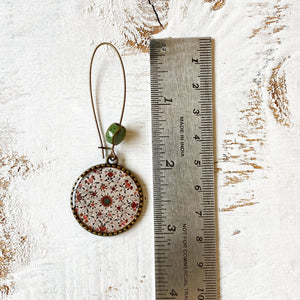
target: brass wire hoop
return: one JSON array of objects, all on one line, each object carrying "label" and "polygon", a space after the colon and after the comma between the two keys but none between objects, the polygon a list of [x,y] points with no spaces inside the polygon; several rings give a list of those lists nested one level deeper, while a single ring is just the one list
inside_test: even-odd
[{"label": "brass wire hoop", "polygon": [[[70,201],[72,211],[75,218],[84,229],[99,236],[114,236],[126,231],[133,226],[141,214],[143,205],[143,195],[142,188],[137,178],[128,170],[118,164],[118,158],[115,152],[114,147],[120,143],[124,138],[126,133],[126,128],[121,125],[124,113],[126,101],[126,76],[123,62],[120,54],[114,45],[108,42],[104,42],[97,45],[93,52],[90,63],[89,74],[89,86],[92,109],[100,141],[100,148],[104,159],[105,150],[110,149],[110,153],[106,156],[106,163],[96,165],[88,169],[81,174],[76,181],[72,189]],[[124,91],[123,96],[123,104],[119,123],[112,123],[107,130],[105,136],[102,133],[100,122],[100,113],[96,114],[96,104],[93,97],[92,80],[92,70],[94,58],[97,51],[103,44],[113,48],[117,54],[122,67]],[[106,147],[106,142],[113,145],[110,148]],[[125,204],[121,201],[126,197]]]},{"label": "brass wire hoop", "polygon": [[112,44],[108,42],[103,42],[99,44],[98,44],[94,50],[91,58],[89,72],[89,85],[90,95],[93,113],[100,141],[100,147],[99,147],[102,151],[102,156],[104,159],[104,149],[111,149],[111,154],[107,157],[107,162],[109,162],[109,158],[112,161],[117,161],[117,157],[114,150],[114,146],[113,144],[111,148],[106,148],[108,147],[104,146],[100,127],[99,121],[96,114],[94,98],[93,99],[92,82],[91,78],[92,76],[92,69],[94,57],[97,51],[101,46],[105,45],[109,46],[113,48],[117,54],[122,67],[123,79],[124,92],[123,93],[123,104],[120,118],[119,125],[121,125],[124,113],[126,101],[126,77],[124,65],[120,54],[116,47]]}]

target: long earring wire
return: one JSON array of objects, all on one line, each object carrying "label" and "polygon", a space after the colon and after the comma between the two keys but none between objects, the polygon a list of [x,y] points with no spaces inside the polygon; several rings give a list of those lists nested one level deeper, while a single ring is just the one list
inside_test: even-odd
[{"label": "long earring wire", "polygon": [[[112,44],[108,42],[105,42],[98,44],[93,53],[91,58],[89,72],[89,83],[90,95],[93,113],[100,141],[101,147],[98,148],[102,149],[102,155],[104,160],[104,149],[108,149],[108,148],[104,146],[100,127],[99,121],[97,117],[93,95],[92,86],[92,79],[91,81],[92,73],[92,69],[94,57],[97,51],[101,46],[106,45],[110,46],[114,49],[118,56],[122,67],[123,75],[124,90],[123,95],[123,104],[119,124],[121,125],[124,113],[126,100],[126,76],[123,62],[120,54],[116,47]],[[111,152],[112,157],[116,158],[116,155],[114,151],[114,145],[112,145]]]}]

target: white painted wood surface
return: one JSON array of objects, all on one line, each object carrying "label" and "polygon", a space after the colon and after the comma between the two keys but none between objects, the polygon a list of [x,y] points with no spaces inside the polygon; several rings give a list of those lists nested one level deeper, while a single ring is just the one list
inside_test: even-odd
[{"label": "white painted wood surface", "polygon": [[[218,235],[221,299],[288,300],[300,299],[299,188],[300,170],[300,106],[299,102],[300,82],[299,76],[300,58],[300,3],[296,0],[248,0],[244,1],[218,0],[152,1],[164,28],[160,26],[148,1],[106,1],[102,0],[56,1],[4,1],[0,2],[0,102],[1,106],[0,133],[0,216],[1,220],[0,285],[2,300],[45,299],[99,300],[114,299],[143,300],[154,299],[154,273],[151,148],[150,87],[148,41],[150,37],[171,37],[211,36],[215,41],[216,170],[217,177]],[[69,205],[69,195],[73,182],[82,171],[101,161],[97,135],[90,105],[88,86],[88,69],[90,57],[96,44],[102,41],[111,41],[119,48],[123,56],[127,74],[128,98],[124,121],[129,133],[125,141],[117,148],[122,164],[133,171],[142,181],[146,196],[146,206],[141,220],[128,232],[113,238],[98,237],[85,232],[74,220]],[[118,61],[111,51],[103,50],[96,60],[94,77],[97,82],[97,95],[103,127],[118,119],[122,98],[122,81]]]}]

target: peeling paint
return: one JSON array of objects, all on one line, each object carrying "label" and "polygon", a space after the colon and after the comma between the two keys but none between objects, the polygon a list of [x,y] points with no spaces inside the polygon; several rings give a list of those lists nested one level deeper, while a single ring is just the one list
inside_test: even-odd
[{"label": "peeling paint", "polygon": [[275,119],[280,125],[288,127],[291,125],[289,105],[289,102],[287,97],[287,93],[286,74],[283,68],[283,65],[287,58],[285,58],[279,62],[277,66],[272,69],[272,73],[269,82],[268,87],[268,91],[270,98],[268,107],[270,108]]},{"label": "peeling paint", "polygon": [[[220,171],[223,176],[223,187],[234,187],[248,180],[257,178],[258,172],[265,168],[264,167],[263,160],[259,157],[262,157],[262,150],[266,139],[265,120],[265,114],[263,109],[263,105],[261,87],[260,89],[257,85],[256,88],[251,89],[248,95],[248,101],[246,106],[240,109],[239,128],[235,131],[226,131],[226,137],[223,142],[223,156],[221,160],[219,160],[220,167]],[[258,203],[254,201],[254,192],[252,189],[251,194],[251,202],[247,196],[247,192],[244,192],[243,195],[236,194],[236,196],[231,198],[234,203],[227,207],[221,209],[222,212],[231,211],[240,207],[253,205]]]},{"label": "peeling paint", "polygon": [[[263,15],[264,17],[259,26],[253,29],[249,39],[251,39],[262,33],[265,34],[274,36],[277,33],[283,30],[287,26],[281,22],[286,15],[286,11],[289,6],[288,4],[282,5],[280,4],[281,0],[277,0],[276,3],[269,7],[269,3],[264,1],[262,2],[248,4],[253,10],[250,11],[249,17],[251,17],[259,15]],[[280,39],[276,39],[275,41],[280,44],[281,43]]]},{"label": "peeling paint", "polygon": [[10,274],[12,270],[14,263],[25,263],[28,258],[29,253],[28,248],[28,236],[23,232],[21,227],[10,217],[7,217],[7,213],[6,211],[12,201],[11,191],[13,187],[15,178],[26,179],[32,172],[36,171],[41,167],[40,165],[36,166],[32,164],[26,156],[21,156],[14,152],[4,153],[4,151],[0,149],[0,220],[1,224],[0,243],[0,292],[7,295],[13,291],[15,286],[14,281]]},{"label": "peeling paint", "polygon": [[240,110],[240,129],[235,132],[227,132],[226,134],[227,138],[223,141],[223,157],[220,161],[222,166],[225,163],[230,163],[230,169],[222,168],[224,176],[224,187],[229,185],[233,186],[246,180],[253,176],[253,175],[256,170],[263,169],[263,167],[258,161],[257,157],[264,142],[266,137],[264,126],[265,124],[261,95],[258,89],[254,89],[250,91],[248,98],[248,105]]},{"label": "peeling paint", "polygon": [[145,1],[121,2],[120,1],[112,2],[112,0],[109,6],[106,1],[99,1],[91,3],[85,11],[89,13],[102,18],[104,14],[108,21],[109,22],[118,28],[121,34],[124,38],[124,46],[136,49],[142,52],[149,52],[149,43],[151,36],[160,32],[167,27],[167,19],[169,8],[169,1],[153,1],[143,0]]},{"label": "peeling paint", "polygon": [[236,235],[240,233],[240,230],[234,230],[233,234],[231,235]]},{"label": "peeling paint", "polygon": [[221,209],[222,212],[227,212],[235,210],[237,208],[248,206],[251,206],[257,203],[258,202],[243,202],[245,203],[238,204],[234,204],[229,206],[229,207]]},{"label": "peeling paint", "polygon": [[[286,76],[283,66],[286,58],[280,61],[275,56],[279,46],[283,38],[283,30],[287,29],[287,12],[289,5],[279,0],[272,2],[262,1],[247,4],[248,8],[248,18],[254,18],[258,21],[248,37],[250,40],[257,38],[256,42],[260,42],[260,47],[265,50],[256,52],[256,58],[260,63],[251,84],[251,88],[248,93],[248,104],[240,110],[240,118],[237,130],[232,130],[227,132],[223,142],[223,156],[219,163],[220,174],[223,175],[223,187],[232,188],[242,184],[249,180],[257,180],[259,175],[265,177],[261,171],[267,168],[263,159],[263,153],[264,145],[267,139],[266,113],[269,107],[276,121],[283,126],[287,127],[291,124],[290,117],[289,103],[287,96]],[[228,205],[220,210],[224,212],[232,211],[245,206],[251,206],[258,203],[255,199],[255,190],[247,190],[247,187],[241,195],[238,194],[230,196]],[[274,61],[280,62],[271,69],[271,75],[267,73],[270,68],[270,64],[274,65]],[[263,103],[266,99],[265,95],[269,97],[269,103]]]},{"label": "peeling paint", "polygon": [[252,189],[252,194],[250,199],[243,198],[239,200],[235,203],[230,205],[227,207],[221,209],[222,212],[228,212],[233,211],[238,208],[249,206],[252,206],[258,203],[259,202],[254,201],[254,192]]},{"label": "peeling paint", "polygon": [[213,3],[212,10],[218,10],[222,8],[225,4],[225,0],[203,0],[206,2]]},{"label": "peeling paint", "polygon": [[[137,5],[138,11],[137,15],[131,15],[128,10],[124,10],[128,17],[127,18],[131,20],[131,26],[124,26],[123,34],[127,42],[130,47],[134,47],[144,52],[149,52],[149,44],[151,36],[160,32],[166,28],[167,24],[166,20],[168,15],[169,5],[168,1],[151,1],[153,6],[155,7],[156,14],[154,14],[150,5],[145,5],[144,1],[141,4],[138,0]],[[157,23],[156,15],[157,13],[159,20],[165,20]]]},{"label": "peeling paint", "polygon": [[164,30],[159,26],[155,26],[146,28],[142,27],[136,27],[135,29],[137,32],[139,36],[139,42],[135,35],[129,34],[125,32],[123,33],[125,38],[127,41],[127,45],[131,47],[136,48],[142,52],[146,53],[149,52],[149,42],[152,35],[158,33],[162,30]]}]

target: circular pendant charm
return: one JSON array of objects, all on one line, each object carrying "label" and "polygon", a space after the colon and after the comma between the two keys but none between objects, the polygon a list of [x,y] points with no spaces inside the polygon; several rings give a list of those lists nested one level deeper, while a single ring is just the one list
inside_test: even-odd
[{"label": "circular pendant charm", "polygon": [[71,195],[71,206],[74,216],[81,226],[90,232],[98,235],[107,236],[116,235],[125,231],[133,225],[141,214],[143,203],[143,194],[140,184],[130,171],[118,165],[106,164],[100,164],[92,167],[81,174],[75,183]]}]

